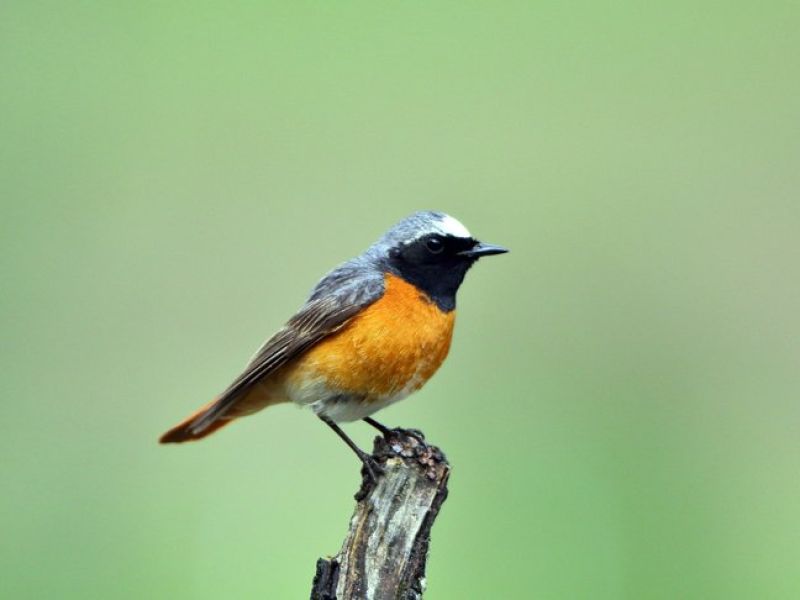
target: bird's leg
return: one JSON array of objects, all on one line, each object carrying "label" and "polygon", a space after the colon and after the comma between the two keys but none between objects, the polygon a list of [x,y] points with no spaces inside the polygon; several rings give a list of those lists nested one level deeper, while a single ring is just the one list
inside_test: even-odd
[{"label": "bird's leg", "polygon": [[318,415],[320,419],[330,427],[353,451],[357,455],[373,482],[377,483],[378,476],[383,473],[382,467],[374,460],[372,456],[360,449],[345,433],[333,420],[326,416],[322,415]]},{"label": "bird's leg", "polygon": [[391,430],[387,427],[379,422],[378,422],[370,417],[364,417],[362,420],[376,429],[381,432],[384,437],[386,438],[390,436]]},{"label": "bird's leg", "polygon": [[414,438],[422,445],[426,445],[424,435],[421,431],[413,429],[406,429],[400,428],[390,429],[384,425],[370,417],[366,417],[361,419],[368,424],[381,432],[383,436],[387,439],[394,433],[404,433]]}]

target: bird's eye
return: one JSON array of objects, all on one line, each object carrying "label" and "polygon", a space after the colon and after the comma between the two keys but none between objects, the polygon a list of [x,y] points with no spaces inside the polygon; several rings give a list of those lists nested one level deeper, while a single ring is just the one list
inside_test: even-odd
[{"label": "bird's eye", "polygon": [[444,243],[441,238],[437,237],[430,237],[426,242],[426,247],[431,253],[436,254],[441,253],[444,248]]}]

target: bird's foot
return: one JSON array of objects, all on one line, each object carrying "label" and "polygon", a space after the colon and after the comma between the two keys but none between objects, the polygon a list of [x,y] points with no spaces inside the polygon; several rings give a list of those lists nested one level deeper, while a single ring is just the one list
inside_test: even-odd
[{"label": "bird's foot", "polygon": [[379,477],[385,474],[385,469],[372,455],[363,452],[358,455],[362,463],[362,471],[361,469],[362,480],[360,488],[354,497],[356,501],[361,501],[367,496],[369,492],[377,486]]},{"label": "bird's foot", "polygon": [[363,470],[367,476],[371,479],[373,484],[377,484],[378,478],[383,475],[385,471],[382,465],[376,461],[374,457],[365,453],[360,458],[363,465]]},{"label": "bird's foot", "polygon": [[417,429],[404,429],[398,428],[394,430],[401,433],[402,433],[417,440],[421,445],[426,445],[425,437],[423,432]]}]

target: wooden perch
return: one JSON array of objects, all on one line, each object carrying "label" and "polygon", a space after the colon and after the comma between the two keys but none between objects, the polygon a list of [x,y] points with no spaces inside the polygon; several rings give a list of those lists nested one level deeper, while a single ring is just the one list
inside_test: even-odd
[{"label": "wooden perch", "polygon": [[357,502],[348,533],[341,550],[334,558],[318,560],[310,600],[421,600],[425,587],[425,569],[432,525],[448,493],[447,486],[450,467],[439,448],[426,444],[421,432],[395,429],[386,438],[376,437],[372,456],[384,471],[375,484],[362,468],[362,485],[355,497]]}]

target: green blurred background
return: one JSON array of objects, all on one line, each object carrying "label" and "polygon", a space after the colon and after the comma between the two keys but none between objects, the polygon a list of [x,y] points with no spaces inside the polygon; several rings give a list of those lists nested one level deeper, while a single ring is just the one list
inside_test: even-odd
[{"label": "green blurred background", "polygon": [[[340,441],[307,412],[280,405],[191,447],[159,447],[156,436],[225,386],[266,336],[282,324],[325,270],[359,252],[397,220],[416,209],[437,208],[454,214],[481,238],[512,247],[512,254],[483,262],[471,272],[459,297],[459,321],[449,362],[422,392],[380,414],[384,422],[422,428],[454,464],[450,497],[434,530],[429,576],[429,598],[800,598],[800,75],[800,10],[796,3],[470,2],[339,3],[6,1],[0,7],[0,145],[2,378],[0,382],[0,597],[15,598],[305,598],[317,557],[337,551],[346,530],[358,477],[358,463]],[[373,433],[361,423],[346,428],[365,447]]]}]

